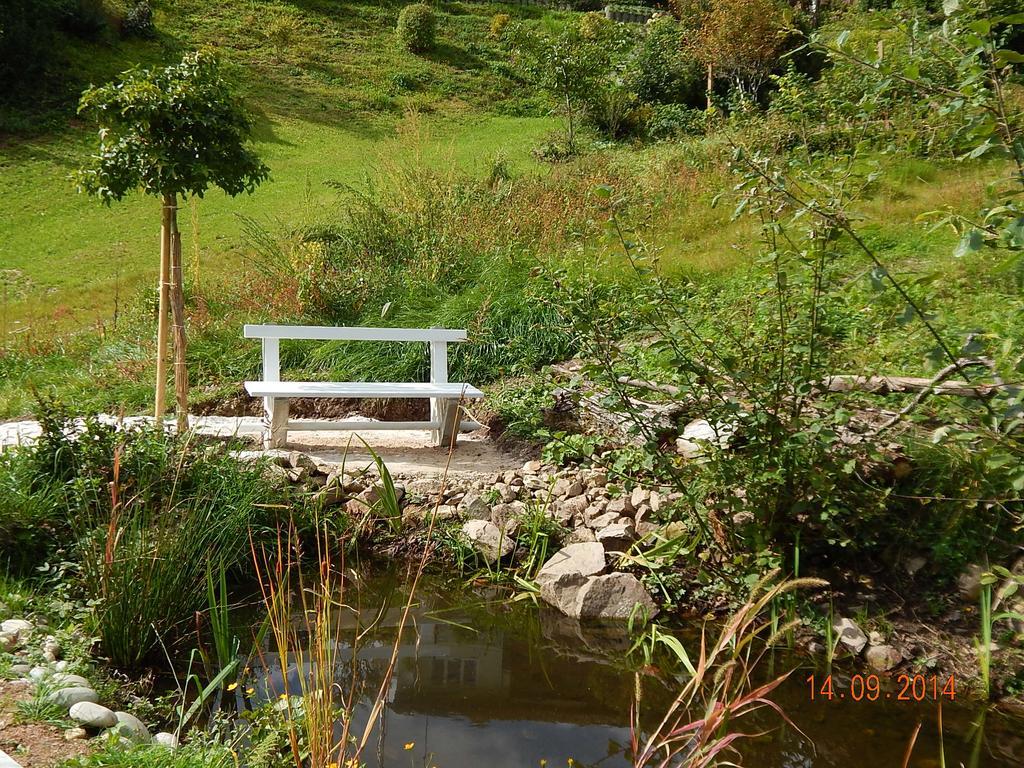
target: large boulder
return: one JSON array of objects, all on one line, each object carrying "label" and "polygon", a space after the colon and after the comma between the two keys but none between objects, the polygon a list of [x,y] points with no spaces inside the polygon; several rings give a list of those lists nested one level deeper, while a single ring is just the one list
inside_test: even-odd
[{"label": "large boulder", "polygon": [[576,610],[578,590],[586,583],[588,578],[604,572],[606,565],[604,547],[595,541],[591,542],[569,544],[560,550],[547,561],[538,574],[537,581],[542,599],[566,615],[577,616]]},{"label": "large boulder", "polygon": [[52,691],[44,697],[44,701],[48,704],[52,704],[65,710],[69,710],[73,705],[84,702],[98,703],[99,698],[97,693],[90,688],[79,686],[67,687]]},{"label": "large boulder", "polygon": [[731,442],[735,432],[735,427],[727,423],[721,423],[713,424],[705,419],[696,419],[687,424],[680,436],[676,441],[676,449],[678,453],[688,459],[701,459],[709,447],[727,448]]},{"label": "large boulder", "polygon": [[15,618],[6,620],[0,623],[0,632],[9,635],[13,635],[19,640],[23,640],[29,636],[33,630],[33,624],[27,620]]},{"label": "large boulder", "polygon": [[97,703],[84,701],[75,704],[70,707],[69,718],[87,728],[99,730],[114,727],[118,722],[116,715],[113,711]]},{"label": "large boulder", "polygon": [[121,737],[137,743],[146,744],[152,742],[152,737],[150,732],[143,722],[133,715],[126,712],[119,711],[115,713],[117,723],[109,731]]},{"label": "large boulder", "polygon": [[515,547],[514,541],[494,524],[487,520],[470,520],[463,525],[462,532],[473,548],[487,563],[493,563],[512,553]]},{"label": "large boulder", "polygon": [[633,574],[616,573],[590,577],[579,589],[576,597],[575,614],[578,618],[613,619],[619,620],[628,619],[632,616],[651,618],[657,614],[659,609],[641,582]]}]

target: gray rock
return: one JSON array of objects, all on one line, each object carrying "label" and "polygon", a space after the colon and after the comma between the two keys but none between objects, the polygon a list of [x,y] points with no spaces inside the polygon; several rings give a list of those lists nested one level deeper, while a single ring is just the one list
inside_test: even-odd
[{"label": "gray rock", "polygon": [[724,448],[729,446],[736,429],[731,425],[723,423],[713,425],[705,419],[697,419],[687,424],[681,435],[676,442],[676,452],[688,459],[701,459],[709,446]]},{"label": "gray rock", "polygon": [[45,702],[59,707],[62,709],[69,710],[71,706],[83,702],[98,703],[98,694],[90,688],[81,686],[74,686],[57,689],[47,694],[44,698]]},{"label": "gray rock", "polygon": [[42,646],[43,655],[46,660],[52,662],[56,662],[61,656],[63,650],[53,637],[48,637]]},{"label": "gray rock", "polygon": [[597,541],[595,534],[591,529],[584,526],[580,526],[572,530],[565,538],[565,544],[589,543]]},{"label": "gray rock", "polygon": [[153,738],[154,743],[158,744],[172,750],[178,748],[178,739],[174,734],[166,732],[158,732]]},{"label": "gray rock", "polygon": [[38,682],[51,675],[52,671],[46,667],[36,666],[29,671],[28,676],[31,680]]},{"label": "gray rock", "polygon": [[601,529],[596,532],[596,540],[607,548],[619,549],[627,547],[635,538],[635,529],[632,523],[628,522],[616,522]]},{"label": "gray rock", "polygon": [[563,501],[556,502],[552,507],[553,517],[560,523],[564,525],[569,525],[577,515],[582,515],[587,508],[589,503],[585,495],[579,495]]},{"label": "gray rock", "polygon": [[291,451],[288,456],[288,463],[291,468],[305,470],[307,474],[316,471],[317,467],[316,462],[308,455],[298,451]]},{"label": "gray rock", "polygon": [[[587,577],[578,572],[570,572],[551,573],[543,579],[538,578],[541,599],[565,615],[578,618],[577,608],[579,591],[587,581]],[[586,546],[581,544],[572,546]]]},{"label": "gray rock", "polygon": [[870,645],[865,652],[864,657],[868,665],[873,671],[884,672],[891,670],[902,662],[902,655],[899,650],[889,645]]},{"label": "gray rock", "polygon": [[151,743],[152,737],[148,729],[142,721],[129,713],[119,711],[115,713],[117,724],[110,729],[108,733],[112,732],[119,736],[138,743]]},{"label": "gray rock", "polygon": [[623,516],[613,511],[609,511],[591,518],[586,523],[588,527],[596,530],[601,529],[620,521]]},{"label": "gray rock", "polygon": [[537,578],[538,583],[542,584],[546,581],[553,580],[565,574],[576,574],[583,578],[603,573],[606,566],[606,560],[603,546],[596,542],[571,544],[564,547],[552,556],[544,565],[539,572]]},{"label": "gray rock", "polygon": [[846,618],[840,618],[834,621],[833,628],[839,640],[852,654],[857,655],[862,651],[867,644],[868,639],[863,631],[852,619]]},{"label": "gray rock", "polygon": [[23,677],[27,676],[30,672],[32,668],[27,664],[20,663],[18,664],[14,664],[10,667],[10,671],[14,674]]},{"label": "gray rock", "polygon": [[576,597],[575,611],[574,615],[579,618],[594,618],[623,620],[633,616],[651,618],[657,615],[659,609],[640,581],[633,574],[619,573],[613,573],[604,575],[590,577],[578,590]]},{"label": "gray rock", "polygon": [[69,741],[76,740],[83,740],[88,738],[88,732],[83,728],[79,727],[76,727],[65,730],[64,734],[64,738]]},{"label": "gray rock", "polygon": [[641,504],[647,504],[651,496],[651,492],[639,486],[634,488],[630,496],[630,500],[631,504],[634,508],[638,508]]},{"label": "gray rock", "polygon": [[469,541],[474,550],[479,554],[489,563],[494,563],[502,557],[511,554],[515,547],[514,542],[489,520],[472,520],[465,523],[462,528],[462,532]]},{"label": "gray rock", "polygon": [[461,502],[461,510],[467,519],[472,520],[484,520],[491,519],[491,507],[479,493],[472,493],[464,496]]},{"label": "gray rock", "polygon": [[6,620],[0,623],[0,632],[6,634],[13,635],[20,641],[25,639],[32,632],[34,627],[32,623],[26,620],[14,618]]},{"label": "gray rock", "polygon": [[15,633],[3,632],[0,635],[0,652],[10,653],[16,650],[19,645],[19,638]]},{"label": "gray rock", "polygon": [[977,564],[969,564],[958,578],[958,588],[961,596],[965,601],[976,603],[980,597],[982,585],[981,582],[985,569],[981,566]]},{"label": "gray rock", "polygon": [[97,730],[111,728],[117,725],[118,721],[117,717],[113,711],[97,703],[82,701],[71,706],[69,712],[69,718],[85,727]]},{"label": "gray rock", "polygon": [[630,499],[626,497],[619,497],[609,501],[606,507],[606,511],[610,513],[614,513],[618,516],[623,516],[630,515],[635,511],[632,503]]},{"label": "gray rock", "polygon": [[90,682],[83,677],[78,675],[65,673],[54,673],[50,678],[49,683],[55,687],[63,688],[74,687],[81,687],[88,688],[92,687]]},{"label": "gray rock", "polygon": [[542,468],[542,463],[536,460],[532,460],[525,463],[522,469],[523,473],[531,474],[535,474],[539,472]]}]

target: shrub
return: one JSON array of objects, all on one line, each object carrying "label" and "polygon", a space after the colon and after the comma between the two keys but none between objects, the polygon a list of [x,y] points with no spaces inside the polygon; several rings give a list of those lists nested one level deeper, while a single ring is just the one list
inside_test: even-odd
[{"label": "shrub", "polygon": [[490,23],[488,37],[493,40],[500,40],[504,39],[505,34],[511,19],[510,15],[505,13],[498,13],[493,16]]},{"label": "shrub", "polygon": [[399,41],[403,48],[411,52],[418,53],[431,50],[435,46],[436,17],[430,6],[422,3],[416,3],[404,7],[399,14],[396,32]]},{"label": "shrub", "polygon": [[707,119],[703,111],[678,104],[654,104],[651,108],[647,124],[647,131],[650,138],[657,140],[677,138],[689,135],[699,135],[704,133]]},{"label": "shrub", "polygon": [[670,16],[656,18],[646,25],[647,33],[632,52],[632,60],[626,70],[627,83],[642,102],[683,104],[694,107],[701,106],[705,99],[704,69],[696,59],[687,53],[684,44],[684,27]]},{"label": "shrub", "polygon": [[611,26],[612,22],[605,18],[603,14],[595,12],[589,12],[582,15],[579,21],[579,30],[582,37],[589,40],[599,40]]},{"label": "shrub", "polygon": [[155,32],[153,8],[148,0],[138,0],[126,10],[122,23],[122,33],[126,36],[132,36],[142,38],[151,38]]}]

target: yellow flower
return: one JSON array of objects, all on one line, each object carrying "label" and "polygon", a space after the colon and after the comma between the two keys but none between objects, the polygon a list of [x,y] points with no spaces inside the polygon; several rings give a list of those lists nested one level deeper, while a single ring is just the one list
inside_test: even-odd
[{"label": "yellow flower", "polygon": [[541,758],[540,763],[541,768],[545,768],[545,767],[547,764],[547,759],[542,759]]},{"label": "yellow flower", "polygon": [[415,745],[415,742],[409,742],[404,745],[404,750],[408,751],[413,749]]},{"label": "yellow flower", "polygon": [[255,693],[255,689],[252,687],[248,687],[245,691],[247,695],[252,695]]},{"label": "yellow flower", "polygon": [[227,687],[227,691],[231,691],[235,690],[238,686],[238,682],[231,682]]},{"label": "yellow flower", "polygon": [[279,699],[282,700],[286,700],[288,699],[288,695],[285,693],[283,693],[279,695]]}]

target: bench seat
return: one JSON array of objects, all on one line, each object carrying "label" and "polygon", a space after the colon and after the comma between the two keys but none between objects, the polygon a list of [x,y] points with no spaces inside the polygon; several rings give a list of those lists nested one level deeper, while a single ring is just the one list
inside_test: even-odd
[{"label": "bench seat", "polygon": [[346,382],[246,381],[245,390],[254,397],[285,398],[359,398],[363,399],[384,398],[410,398],[481,399],[484,395],[482,391],[471,385],[463,383],[408,383],[386,382]]}]

